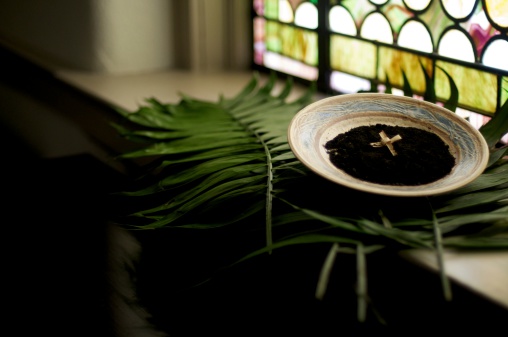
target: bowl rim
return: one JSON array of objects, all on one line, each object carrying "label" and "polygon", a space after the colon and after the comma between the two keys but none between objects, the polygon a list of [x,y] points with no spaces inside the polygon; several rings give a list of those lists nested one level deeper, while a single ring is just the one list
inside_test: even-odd
[{"label": "bowl rim", "polygon": [[[315,173],[335,183],[358,190],[371,193],[393,196],[410,196],[418,197],[443,194],[459,188],[471,182],[483,173],[488,163],[489,157],[489,148],[487,143],[482,134],[470,123],[465,119],[454,112],[439,105],[431,102],[416,98],[405,96],[383,93],[353,93],[349,94],[341,94],[320,99],[306,106],[298,111],[291,120],[287,130],[287,136],[289,145],[296,158]],[[449,185],[437,186],[429,186],[429,188],[420,188],[426,185],[419,185],[420,189],[414,190],[414,186],[407,186],[379,184],[361,180],[341,171],[346,175],[355,179],[359,183],[341,180],[340,175],[332,179],[329,175],[324,173],[300,151],[298,141],[298,132],[296,129],[296,125],[302,117],[314,112],[318,112],[328,106],[337,105],[354,100],[367,100],[365,99],[391,101],[396,100],[420,107],[433,111],[449,120],[460,125],[479,146],[480,150],[478,154],[479,160],[472,172],[459,181]]]}]

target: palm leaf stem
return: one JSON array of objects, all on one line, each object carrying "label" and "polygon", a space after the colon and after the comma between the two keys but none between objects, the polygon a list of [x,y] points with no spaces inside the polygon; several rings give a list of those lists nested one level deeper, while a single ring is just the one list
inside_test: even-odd
[{"label": "palm leaf stem", "polygon": [[[273,189],[273,162],[271,153],[267,143],[263,138],[257,131],[252,129],[248,124],[246,124],[240,119],[232,112],[230,112],[231,116],[242,126],[259,140],[266,156],[266,161],[267,165],[266,172],[266,193],[265,204],[266,202],[265,211],[265,225],[266,247],[272,247],[273,243],[272,228],[273,193],[272,195]],[[271,255],[271,250],[269,252]]]},{"label": "palm leaf stem", "polygon": [[357,260],[357,318],[359,322],[364,322],[366,318],[367,302],[367,285],[366,258],[363,244],[358,242],[357,247],[357,252],[356,256]]},{"label": "palm leaf stem", "polygon": [[331,272],[338,252],[340,247],[338,243],[333,243],[331,248],[325,260],[321,269],[316,289],[315,296],[317,299],[322,300],[326,292],[330,277]]},{"label": "palm leaf stem", "polygon": [[267,158],[267,180],[266,203],[266,215],[265,219],[266,227],[266,243],[268,247],[271,247],[273,242],[272,233],[272,210],[273,196],[272,192],[273,190],[273,182],[272,184],[273,177],[271,156],[270,152],[266,144],[263,144]]},{"label": "palm leaf stem", "polygon": [[433,226],[435,245],[435,249],[437,260],[440,277],[443,290],[443,293],[445,300],[450,301],[452,300],[452,293],[450,285],[449,280],[446,274],[445,265],[443,255],[443,250],[442,237],[438,221],[435,213],[432,209],[432,206],[430,206],[432,212]]}]

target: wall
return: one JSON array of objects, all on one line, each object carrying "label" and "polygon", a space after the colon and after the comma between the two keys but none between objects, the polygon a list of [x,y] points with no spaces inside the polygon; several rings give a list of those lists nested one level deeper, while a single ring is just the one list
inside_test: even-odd
[{"label": "wall", "polygon": [[50,68],[61,68],[118,74],[147,72],[177,68],[190,69],[194,71],[218,71],[228,69],[247,69],[250,64],[250,20],[250,0],[152,0],[148,1],[128,0],[81,0],[77,1],[59,0],[0,0],[0,42]]},{"label": "wall", "polygon": [[[50,77],[34,72],[20,62],[7,62],[3,48],[15,52],[51,73],[66,71],[88,75],[110,75],[153,74],[173,70],[191,70],[193,78],[202,73],[219,72],[233,70],[247,70],[250,66],[250,0],[8,0],[0,0],[0,111],[0,127],[4,142],[11,144],[9,153],[23,157],[28,149],[41,157],[58,157],[75,153],[90,152],[99,157],[108,157],[90,139],[89,134],[82,131],[83,125],[100,135],[101,139],[115,136],[104,136],[110,129],[101,124],[95,124],[99,113],[96,107],[55,85]],[[81,116],[77,125],[70,117],[77,114]],[[214,85],[213,90],[221,91]]]}]

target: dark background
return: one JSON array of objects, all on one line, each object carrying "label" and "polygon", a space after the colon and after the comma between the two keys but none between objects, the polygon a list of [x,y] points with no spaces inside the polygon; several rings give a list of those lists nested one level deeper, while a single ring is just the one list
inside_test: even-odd
[{"label": "dark background", "polygon": [[[212,274],[212,280],[199,286],[191,286],[216,267],[216,261],[228,261],[228,248],[235,242],[248,242],[249,238],[233,238],[216,233],[201,234],[172,231],[124,231],[110,221],[128,206],[110,194],[132,184],[130,172],[136,171],[136,163],[125,163],[124,173],[112,168],[85,149],[61,156],[45,157],[15,129],[2,122],[0,132],[3,148],[1,170],[3,198],[2,204],[3,298],[3,328],[12,336],[48,335],[53,336],[198,336],[209,335],[234,336],[283,336],[287,335],[338,336],[417,335],[423,333],[451,332],[455,334],[478,331],[490,336],[496,331],[504,331],[508,311],[453,283],[453,302],[443,301],[438,275],[407,262],[392,252],[368,256],[368,286],[371,303],[366,324],[356,322],[355,257],[341,256],[337,262],[329,292],[322,303],[313,298],[317,274],[327,250],[294,249],[282,251],[273,256],[263,256],[236,267]],[[3,90],[0,100],[7,100],[5,92],[14,92],[51,110],[68,119],[108,153],[126,149],[113,131],[107,132],[107,121],[115,118],[110,108],[55,79],[47,73],[12,54],[2,50],[1,83]],[[387,322],[385,326],[376,316],[372,308]],[[2,116],[11,113],[3,106]]]}]

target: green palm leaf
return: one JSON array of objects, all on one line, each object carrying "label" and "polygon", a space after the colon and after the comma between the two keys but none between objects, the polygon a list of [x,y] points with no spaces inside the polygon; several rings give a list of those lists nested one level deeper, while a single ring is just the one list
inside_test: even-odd
[{"label": "green palm leaf", "polygon": [[479,130],[487,141],[487,143],[491,149],[494,149],[503,135],[507,133],[508,127],[508,99],[503,105],[500,110],[496,112],[494,116],[485,124]]},{"label": "green palm leaf", "polygon": [[[314,101],[315,83],[298,99],[287,102],[293,83],[289,78],[279,95],[272,94],[277,78],[273,72],[263,86],[257,73],[234,98],[221,98],[216,102],[207,102],[184,95],[178,104],[164,104],[154,99],[147,100],[146,105],[134,111],[117,110],[126,123],[112,125],[120,135],[143,146],[118,156],[119,161],[146,157],[153,160],[136,183],[137,188],[120,192],[124,197],[139,200],[139,209],[130,210],[119,222],[129,228],[144,229],[175,228],[193,230],[231,229],[232,235],[240,232],[265,236],[256,242],[266,242],[254,251],[246,250],[230,255],[243,257],[228,264],[229,269],[240,262],[280,249],[301,246],[311,250],[318,245],[337,247],[330,253],[353,252],[358,256],[359,283],[358,319],[364,320],[366,288],[363,279],[365,256],[385,247],[399,249],[420,248],[433,250],[440,259],[445,248],[507,249],[508,237],[499,234],[507,229],[498,223],[507,215],[508,183],[508,163],[503,156],[506,150],[492,148],[508,130],[508,103],[481,130],[491,146],[491,163],[480,177],[463,188],[447,194],[422,199],[388,197],[368,194],[337,185],[317,176],[295,158],[287,142],[287,126],[298,111]],[[426,99],[436,101],[432,79],[421,65],[427,80]],[[454,110],[459,94],[450,78],[451,94],[447,107]],[[317,294],[322,297],[327,274],[333,263],[327,262]],[[412,93],[404,73],[404,94]],[[445,297],[450,298],[446,279],[442,278]],[[460,232],[467,227],[469,235]],[[484,231],[495,226],[496,230]]]}]

